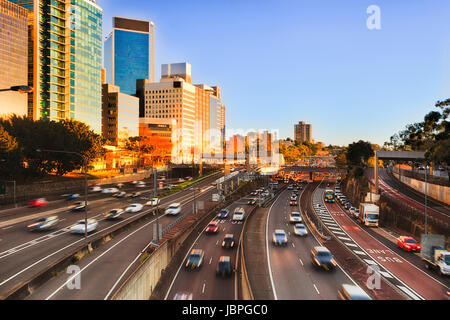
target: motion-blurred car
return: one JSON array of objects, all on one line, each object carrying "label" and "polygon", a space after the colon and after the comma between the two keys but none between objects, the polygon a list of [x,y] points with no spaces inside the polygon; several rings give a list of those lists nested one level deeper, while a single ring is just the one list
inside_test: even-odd
[{"label": "motion-blurred car", "polygon": [[281,229],[276,229],[273,234],[272,244],[277,246],[279,245],[286,246],[288,241],[287,236],[285,231]]},{"label": "motion-blurred car", "polygon": [[339,290],[338,291],[338,295],[341,300],[372,300],[368,294],[358,286],[354,285],[347,284],[343,284]]},{"label": "motion-blurred car", "polygon": [[135,204],[130,204],[125,210],[125,212],[132,213],[138,212],[142,210],[143,206],[142,204],[138,203],[133,203]]},{"label": "motion-blurred car", "polygon": [[292,200],[291,198],[290,202],[290,206],[296,206],[298,204],[297,200]]},{"label": "motion-blurred car", "polygon": [[106,188],[102,190],[101,193],[118,193],[119,191],[119,189],[117,188]]},{"label": "motion-blurred car", "polygon": [[290,184],[287,188],[287,190],[293,190],[293,186],[291,185]]},{"label": "motion-blurred car", "polygon": [[247,201],[247,205],[254,205],[256,203],[256,199],[250,199]]},{"label": "motion-blurred car", "polygon": [[359,216],[359,210],[360,209],[356,208],[353,213],[352,216],[353,218],[357,219]]},{"label": "motion-blurred car", "polygon": [[397,240],[397,244],[399,248],[403,249],[404,251],[415,252],[419,252],[421,248],[419,243],[412,237],[406,236],[400,236]]},{"label": "motion-blurred car", "polygon": [[229,210],[227,209],[223,209],[218,213],[217,217],[223,219],[227,218],[229,215]]},{"label": "motion-blurred car", "polygon": [[70,209],[72,211],[78,211],[86,209],[84,208],[89,204],[84,201],[78,201],[77,203],[76,201]]},{"label": "motion-blurred car", "polygon": [[103,216],[103,217],[108,220],[113,220],[119,218],[120,216],[124,211],[123,209],[113,209],[109,211]]},{"label": "motion-blurred car", "polygon": [[67,195],[66,200],[74,200],[78,198],[79,198],[80,195],[77,193],[73,194],[71,194]]},{"label": "motion-blurred car", "polygon": [[119,183],[116,185],[117,188],[121,188],[125,185],[123,183]]},{"label": "motion-blurred car", "polygon": [[166,207],[165,214],[170,215],[176,215],[180,213],[181,211],[181,204],[179,203],[172,203],[167,208]]},{"label": "motion-blurred car", "polygon": [[141,188],[146,187],[146,186],[145,182],[141,181],[139,182],[134,186]]},{"label": "motion-blurred car", "polygon": [[185,265],[186,269],[187,269],[194,270],[192,269],[200,268],[202,265],[204,257],[204,251],[201,249],[192,249],[190,254]]},{"label": "motion-blurred car", "polygon": [[226,234],[223,240],[222,244],[222,248],[233,248],[235,244],[234,235],[232,234]]},{"label": "motion-blurred car", "polygon": [[326,270],[333,270],[336,266],[337,265],[330,251],[325,247],[324,247],[316,246],[318,247],[314,247],[311,251],[311,260],[314,266],[321,268],[323,268]]},{"label": "motion-blurred car", "polygon": [[352,206],[350,202],[346,202],[348,203],[345,203],[344,207],[346,210],[350,210],[350,209]]},{"label": "motion-blurred car", "polygon": [[141,196],[141,192],[133,192],[130,196],[130,197],[135,198],[139,196]]},{"label": "motion-blurred car", "polygon": [[302,218],[300,212],[291,212],[289,219],[289,222],[292,223],[298,223],[302,222]]},{"label": "motion-blurred car", "polygon": [[153,198],[147,202],[146,201],[146,205],[155,206],[160,204],[160,199],[158,198]]},{"label": "motion-blurred car", "polygon": [[218,233],[219,229],[219,226],[217,221],[211,221],[207,226],[205,230],[205,233],[208,234],[214,233]]},{"label": "motion-blurred car", "polygon": [[93,186],[89,188],[89,191],[92,192],[98,192],[102,191],[102,188],[99,186]]},{"label": "motion-blurred car", "polygon": [[177,292],[174,297],[173,300],[193,300],[193,294],[189,292],[183,291],[179,292]]},{"label": "motion-blurred car", "polygon": [[216,275],[221,276],[228,276],[232,275],[233,271],[233,266],[232,268],[231,260],[229,256],[221,256],[219,259],[216,270]]},{"label": "motion-blurred car", "polygon": [[[85,220],[79,220],[76,224],[69,228],[72,233],[84,234],[85,232]],[[97,228],[98,224],[97,220],[93,219],[87,219],[87,233],[89,233],[93,231]]]},{"label": "motion-blurred car", "polygon": [[349,211],[350,215],[354,216],[353,215],[356,209],[355,207],[350,207]]},{"label": "motion-blurred car", "polygon": [[36,220],[31,224],[27,226],[28,230],[31,231],[41,231],[48,230],[56,226],[59,220],[57,216],[48,216],[50,217],[41,218]]},{"label": "motion-blurred car", "polygon": [[122,198],[126,196],[126,192],[125,191],[121,191],[121,192],[116,193],[111,196],[118,198]]},{"label": "motion-blurred car", "polygon": [[44,198],[36,198],[38,199],[34,199],[28,202],[28,206],[31,207],[40,207],[44,206],[48,204],[48,201]]},{"label": "motion-blurred car", "polygon": [[305,225],[301,223],[296,223],[294,227],[294,234],[297,235],[302,236],[306,236],[308,233],[307,229]]}]

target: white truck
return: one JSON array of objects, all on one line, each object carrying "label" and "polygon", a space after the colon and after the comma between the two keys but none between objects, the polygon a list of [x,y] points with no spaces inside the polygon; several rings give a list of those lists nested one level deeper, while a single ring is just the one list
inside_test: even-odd
[{"label": "white truck", "polygon": [[427,269],[431,269],[438,270],[440,275],[450,275],[450,252],[445,247],[445,239],[444,235],[428,234],[421,234],[421,256],[422,260],[426,263],[425,266]]},{"label": "white truck", "polygon": [[378,227],[379,221],[379,208],[377,205],[369,203],[360,203],[359,210],[359,216],[358,218],[361,223],[367,226],[371,226]]}]

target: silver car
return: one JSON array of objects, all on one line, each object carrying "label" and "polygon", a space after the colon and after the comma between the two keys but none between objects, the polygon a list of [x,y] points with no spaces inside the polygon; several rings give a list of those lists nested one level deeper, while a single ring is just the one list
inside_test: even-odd
[{"label": "silver car", "polygon": [[308,233],[308,231],[306,227],[303,223],[296,223],[294,227],[294,234],[297,235],[302,236],[306,236]]}]

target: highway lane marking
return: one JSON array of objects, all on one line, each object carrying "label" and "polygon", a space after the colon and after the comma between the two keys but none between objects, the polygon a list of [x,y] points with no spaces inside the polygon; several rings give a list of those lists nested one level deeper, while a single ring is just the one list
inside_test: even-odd
[{"label": "highway lane marking", "polygon": [[389,278],[394,278],[387,272],[383,271],[379,271],[381,275],[382,274],[384,277]]},{"label": "highway lane marking", "polygon": [[216,242],[216,245],[218,245],[219,241],[218,239]]},{"label": "highway lane marking", "polygon": [[202,295],[204,293],[205,289],[206,283],[203,283],[202,291]]},{"label": "highway lane marking", "polygon": [[292,241],[291,245],[292,243],[292,247],[295,247],[294,243]]},{"label": "highway lane marking", "polygon": [[356,247],[357,247],[359,246],[353,243],[343,243],[347,246]]},{"label": "highway lane marking", "polygon": [[320,293],[316,285],[314,283],[313,285],[318,295],[319,294],[320,296]]},{"label": "highway lane marking", "polygon": [[303,262],[301,258],[299,258],[299,260],[302,266],[304,266]]},{"label": "highway lane marking", "polygon": [[15,227],[13,226],[10,226],[2,228],[4,230],[5,230]]},{"label": "highway lane marking", "polygon": [[330,229],[334,230],[341,231],[342,229],[338,227],[331,227],[333,226],[329,227]]},{"label": "highway lane marking", "polygon": [[333,231],[333,233],[343,235],[344,235],[345,237],[346,233],[338,231]]},{"label": "highway lane marking", "polygon": [[359,255],[366,255],[366,253],[362,251],[356,250],[354,250],[352,251]]},{"label": "highway lane marking", "polygon": [[212,263],[212,259],[213,259],[211,256],[209,263],[210,265]]}]

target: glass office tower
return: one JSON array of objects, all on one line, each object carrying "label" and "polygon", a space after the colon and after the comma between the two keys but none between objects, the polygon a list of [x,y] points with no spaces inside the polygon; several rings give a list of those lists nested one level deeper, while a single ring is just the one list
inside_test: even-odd
[{"label": "glass office tower", "polygon": [[67,119],[75,119],[85,123],[98,133],[101,133],[101,93],[102,9],[92,0],[11,0],[29,10],[28,22],[29,28],[29,84],[35,89],[28,103],[28,115],[34,119],[62,120]]},{"label": "glass office tower", "polygon": [[136,79],[148,79],[154,83],[154,26],[153,22],[145,20],[140,20],[118,17],[113,17],[113,30],[104,43],[104,63],[106,82],[120,87],[120,91],[127,94],[136,94]]}]

